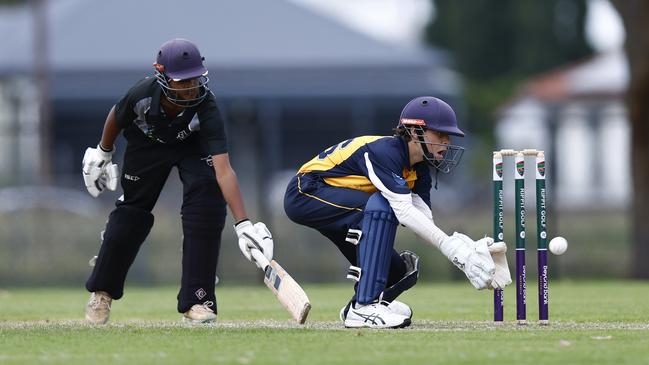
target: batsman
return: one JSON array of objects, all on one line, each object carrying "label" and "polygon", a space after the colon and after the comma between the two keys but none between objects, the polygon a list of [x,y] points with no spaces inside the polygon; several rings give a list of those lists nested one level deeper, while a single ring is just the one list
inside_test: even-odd
[{"label": "batsman", "polygon": [[340,311],[340,317],[347,328],[401,328],[411,325],[412,310],[408,305],[397,300],[398,296],[416,284],[419,270],[419,257],[411,251],[397,252],[394,248],[397,227],[401,224],[410,229],[425,242],[436,248],[463,272],[476,289],[501,289],[512,282],[505,256],[506,245],[487,236],[476,241],[461,233],[447,234],[435,224],[430,206],[432,184],[431,167],[437,178],[437,172],[448,173],[459,163],[464,151],[462,147],[450,143],[451,137],[464,137],[464,132],[458,128],[455,112],[446,102],[434,97],[424,96],[413,99],[403,108],[393,136],[362,136],[345,140],[325,150],[303,165],[289,183],[285,194],[284,205],[288,217],[296,223],[314,228],[333,242],[350,263],[347,277],[355,281],[355,295]]},{"label": "batsman", "polygon": [[[183,186],[182,216],[182,275],[177,308],[186,322],[199,323],[213,321],[216,317],[215,277],[227,204],[232,212],[241,251],[250,260],[250,248],[259,249],[269,261],[273,255],[273,241],[269,231],[263,223],[252,224],[247,218],[236,175],[230,164],[223,121],[214,96],[208,87],[208,73],[199,50],[190,40],[176,38],[165,43],[159,48],[154,65],[154,74],[139,81],[113,106],[108,114],[100,141],[96,148],[88,148],[83,159],[83,177],[88,192],[95,198],[106,189],[115,190],[120,178],[123,191],[108,219],[94,268],[85,286],[91,295],[86,308],[86,319],[92,324],[105,324],[108,320],[113,300],[122,298],[127,273],[155,221],[151,212],[172,169],[176,168]],[[121,177],[112,159],[115,139],[122,133],[127,142]]]}]

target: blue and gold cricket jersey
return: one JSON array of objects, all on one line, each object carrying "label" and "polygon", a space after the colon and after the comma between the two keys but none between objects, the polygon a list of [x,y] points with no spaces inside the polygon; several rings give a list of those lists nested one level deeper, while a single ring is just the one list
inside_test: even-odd
[{"label": "blue and gold cricket jersey", "polygon": [[430,201],[431,180],[428,165],[424,162],[410,166],[409,155],[406,142],[402,138],[387,136],[361,136],[343,141],[326,149],[300,168],[297,174],[303,174],[307,173],[318,176],[331,186],[347,188],[372,193],[380,190],[370,181],[370,174],[374,178],[378,178],[385,187],[394,193],[401,194],[417,193],[428,205]]}]

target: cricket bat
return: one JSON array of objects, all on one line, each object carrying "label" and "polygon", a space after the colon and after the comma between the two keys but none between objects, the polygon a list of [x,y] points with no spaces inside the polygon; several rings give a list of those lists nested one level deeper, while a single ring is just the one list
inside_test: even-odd
[{"label": "cricket bat", "polygon": [[264,284],[275,294],[278,299],[292,316],[299,324],[304,324],[308,315],[311,305],[305,292],[295,280],[274,260],[269,262],[262,252],[256,249],[252,249],[251,253],[254,259],[261,267],[264,272]]}]

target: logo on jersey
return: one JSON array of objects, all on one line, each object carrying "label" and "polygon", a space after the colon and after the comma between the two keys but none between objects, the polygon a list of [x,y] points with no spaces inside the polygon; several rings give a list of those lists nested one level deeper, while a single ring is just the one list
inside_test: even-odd
[{"label": "logo on jersey", "polygon": [[392,173],[392,176],[396,183],[401,186],[405,186],[406,184],[406,182],[404,178],[395,174],[396,173]]},{"label": "logo on jersey", "polygon": [[176,137],[177,140],[181,141],[187,138],[191,133],[192,132],[187,130],[183,130],[179,132]]},{"label": "logo on jersey", "polygon": [[136,182],[141,179],[140,178],[140,177],[134,175],[130,175],[125,173],[124,176],[124,178],[131,181]]},{"label": "logo on jersey", "polygon": [[213,167],[213,163],[212,156],[209,155],[200,159],[205,162],[208,166]]}]

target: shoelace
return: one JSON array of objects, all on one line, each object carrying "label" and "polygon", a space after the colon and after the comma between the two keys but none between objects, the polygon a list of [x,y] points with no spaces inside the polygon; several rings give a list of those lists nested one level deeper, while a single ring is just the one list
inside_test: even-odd
[{"label": "shoelace", "polygon": [[109,310],[111,309],[110,299],[107,297],[103,295],[99,295],[95,293],[95,295],[94,293],[90,302],[90,306],[94,309],[96,309],[104,302]]},{"label": "shoelace", "polygon": [[211,301],[207,301],[203,303],[202,304],[200,308],[203,310],[204,310],[208,311],[212,313],[215,312],[209,307],[212,307],[214,304],[215,303]]}]

